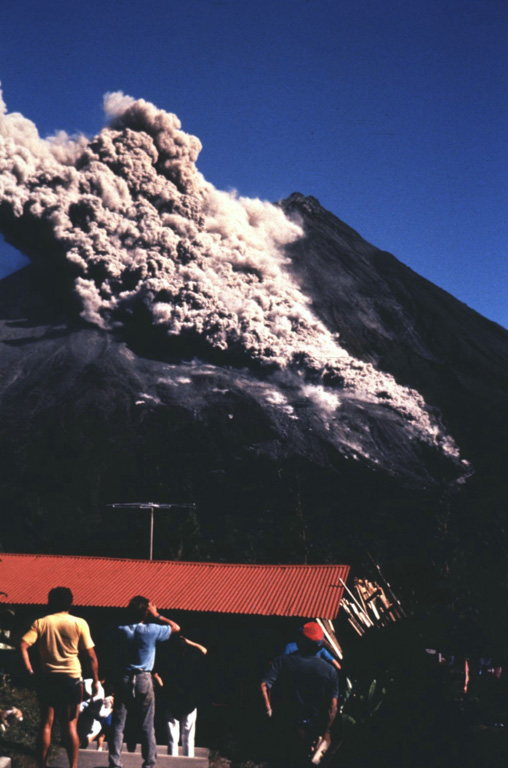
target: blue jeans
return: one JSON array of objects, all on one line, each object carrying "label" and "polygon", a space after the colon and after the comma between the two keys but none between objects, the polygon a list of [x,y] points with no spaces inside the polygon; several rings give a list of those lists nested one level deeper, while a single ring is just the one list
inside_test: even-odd
[{"label": "blue jeans", "polygon": [[152,768],[155,764],[157,756],[157,750],[154,729],[154,715],[155,703],[151,672],[145,672],[125,674],[115,685],[115,696],[109,744],[109,768],[122,768],[121,755],[127,714],[132,712],[141,728],[141,748],[143,760],[143,768]]}]

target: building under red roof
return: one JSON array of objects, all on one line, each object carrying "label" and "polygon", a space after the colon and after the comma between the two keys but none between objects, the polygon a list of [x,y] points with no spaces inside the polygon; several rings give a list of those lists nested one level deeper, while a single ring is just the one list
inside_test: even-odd
[{"label": "building under red roof", "polygon": [[73,592],[75,605],[87,607],[125,607],[134,594],[147,594],[161,610],[178,610],[230,614],[333,619],[337,617],[345,583],[349,572],[349,565],[253,565],[121,559],[77,556],[10,554],[1,553],[0,558],[0,591],[0,603],[15,605],[46,605],[49,590],[56,586],[68,586]]}]

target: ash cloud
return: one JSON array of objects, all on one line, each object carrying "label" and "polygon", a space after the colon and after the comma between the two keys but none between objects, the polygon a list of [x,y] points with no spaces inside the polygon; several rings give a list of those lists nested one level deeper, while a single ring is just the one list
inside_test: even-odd
[{"label": "ash cloud", "polygon": [[217,190],[196,168],[201,142],[181,129],[180,119],[141,99],[136,100],[119,92],[105,95],[104,107],[109,123],[94,138],[70,137],[63,133],[43,140],[32,122],[18,113],[9,114],[0,97],[0,205],[19,226],[17,242],[15,225],[9,229],[9,240],[23,251],[22,229],[44,223],[54,248],[46,247],[43,258],[58,260],[58,269],[68,270],[85,321],[105,329],[121,329],[126,322],[134,322],[141,306],[154,332],[176,338],[190,332],[218,355],[234,348],[245,366],[264,367],[278,387],[294,386],[330,419],[331,410],[339,413],[344,397],[389,407],[406,421],[408,433],[456,457],[457,449],[416,391],[399,386],[392,377],[350,356],[313,312],[309,301],[295,281],[284,248],[303,234],[298,222],[289,220],[280,208],[269,203]]}]

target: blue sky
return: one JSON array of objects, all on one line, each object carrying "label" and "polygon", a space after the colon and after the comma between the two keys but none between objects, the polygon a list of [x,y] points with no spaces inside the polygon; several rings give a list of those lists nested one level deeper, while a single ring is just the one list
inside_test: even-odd
[{"label": "blue sky", "polygon": [[[62,0],[20,0],[2,6],[0,33],[0,78],[9,111],[19,111],[35,122],[44,137],[60,129],[92,135],[103,125],[102,96],[107,91],[121,90],[179,115],[184,130],[199,137],[204,146],[197,166],[214,186],[274,201],[297,191],[310,195],[372,242],[489,318],[508,328],[508,306],[505,297],[508,280],[508,118],[508,5],[505,0],[183,0],[88,0],[75,4]],[[0,276],[22,263],[13,250],[0,242]]]}]

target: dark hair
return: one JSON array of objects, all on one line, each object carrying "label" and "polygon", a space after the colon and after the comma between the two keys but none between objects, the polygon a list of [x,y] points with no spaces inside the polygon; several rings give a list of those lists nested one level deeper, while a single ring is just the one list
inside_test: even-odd
[{"label": "dark hair", "polygon": [[319,651],[321,647],[321,643],[312,640],[299,632],[296,641],[299,650],[302,655],[307,656],[313,656]]},{"label": "dark hair", "polygon": [[144,620],[146,616],[149,603],[149,599],[141,595],[137,595],[130,600],[128,607],[129,618],[131,623],[138,623]]},{"label": "dark hair", "polygon": [[54,587],[48,594],[48,606],[55,612],[68,611],[72,605],[73,601],[73,595],[71,590],[67,587]]}]

